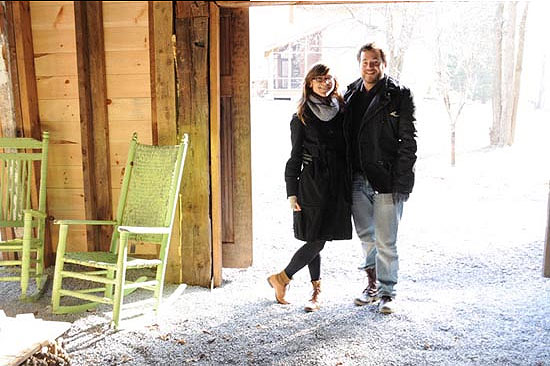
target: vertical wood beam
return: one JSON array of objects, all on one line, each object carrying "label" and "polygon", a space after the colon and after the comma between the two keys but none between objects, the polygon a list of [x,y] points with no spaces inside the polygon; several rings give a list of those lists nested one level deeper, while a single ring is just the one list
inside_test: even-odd
[{"label": "vertical wood beam", "polygon": [[211,286],[212,256],[212,245],[210,213],[210,148],[208,78],[209,74],[208,60],[209,52],[209,6],[207,1],[196,1],[192,2],[178,1],[176,5],[176,44],[177,54],[176,69],[179,90],[178,97],[178,133],[188,132],[190,137],[182,188],[182,207],[181,222],[183,226],[182,239],[182,280],[190,285]]},{"label": "vertical wood beam", "polygon": [[34,58],[30,11],[30,6],[28,1],[17,1],[12,4],[15,33],[15,38],[17,69],[20,98],[22,123],[24,136],[41,140],[41,135],[38,110],[38,101],[36,81],[34,66]]},{"label": "vertical wood beam", "polygon": [[153,142],[159,145],[173,145],[177,143],[176,104],[175,74],[174,63],[174,47],[172,42],[173,26],[173,9],[172,2],[162,1],[149,1],[149,8],[150,59],[151,77],[152,119],[157,131],[153,130],[153,135],[158,139]]},{"label": "vertical wood beam", "polygon": [[[82,160],[84,180],[85,208],[87,219],[93,219],[110,220],[112,218],[109,134],[107,102],[105,56],[102,7],[101,1],[74,1],[78,78],[82,151]],[[89,251],[99,250],[108,251],[110,247],[111,231],[108,227],[91,225],[86,227],[87,233],[87,245]]]},{"label": "vertical wood beam", "polygon": [[[151,96],[153,145],[173,145],[177,143],[178,139],[177,131],[175,63],[174,47],[172,37],[174,28],[173,19],[173,3],[165,1],[149,1],[149,36],[151,83]],[[169,250],[166,274],[166,281],[173,283],[182,283],[182,255],[180,233],[180,225],[174,225]],[[181,217],[178,209],[174,217]]]},{"label": "vertical wood beam", "polygon": [[220,151],[221,147],[220,136],[220,64],[220,12],[218,6],[214,3],[210,3],[210,52],[209,56],[210,62],[210,139],[211,199],[212,253],[212,270],[213,286],[217,287],[222,285],[222,222],[221,218],[222,212],[221,199],[221,168]]},{"label": "vertical wood beam", "polygon": [[[16,135],[42,140],[42,133],[39,119],[38,102],[38,95],[34,62],[34,53],[29,0],[13,2],[7,7],[8,13],[8,19],[11,23],[13,28],[7,33],[14,41],[14,48],[10,49],[10,57],[14,62],[10,67],[13,82],[15,95],[14,107],[16,122]],[[44,261],[45,267],[50,265],[54,262],[49,223],[46,221],[45,230]],[[33,167],[34,182],[31,192],[32,206],[38,208],[38,194],[41,176],[38,162]]]},{"label": "vertical wood beam", "polygon": [[13,8],[16,3],[8,0],[5,4],[5,13],[3,19],[2,30],[3,36],[5,42],[3,51],[3,56],[7,63],[7,69],[9,73],[9,78],[11,82],[11,98],[13,109],[11,114],[11,118],[7,118],[7,116],[3,116],[2,123],[3,136],[10,137],[23,136],[23,131],[21,111],[21,101],[19,87],[19,78],[17,68],[17,58],[15,33],[13,12]]},{"label": "vertical wood beam", "polygon": [[250,111],[250,67],[249,28],[249,11],[247,7],[241,9],[226,9],[231,11],[231,28],[230,41],[231,63],[231,114],[233,142],[233,176],[239,178],[233,180],[233,218],[234,244],[223,244],[223,267],[247,267],[251,265],[253,256],[252,213],[251,160]]},{"label": "vertical wood beam", "polygon": [[234,161],[233,144],[233,132],[232,111],[231,107],[232,101],[232,86],[233,82],[232,78],[231,23],[231,9],[221,9],[220,14],[220,68],[221,78],[220,82],[221,94],[221,132],[221,143],[222,205],[223,209],[222,214],[222,242],[225,244],[234,244],[235,240],[234,234],[233,209],[233,187],[234,183],[233,172]]}]

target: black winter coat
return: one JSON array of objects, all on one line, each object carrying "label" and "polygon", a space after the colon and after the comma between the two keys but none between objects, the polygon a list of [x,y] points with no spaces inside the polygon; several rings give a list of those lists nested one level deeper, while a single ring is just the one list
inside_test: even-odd
[{"label": "black winter coat", "polygon": [[338,113],[331,121],[320,121],[306,105],[305,116],[305,126],[295,114],[290,122],[292,148],[290,157],[285,167],[285,177],[287,196],[295,195],[302,210],[294,212],[294,234],[297,239],[307,241],[322,240],[326,241],[351,239],[352,235],[351,231],[350,184],[347,173],[346,154],[346,148],[343,133],[343,112]]},{"label": "black winter coat", "polygon": [[[344,127],[347,142],[353,138],[357,139],[360,156],[360,164],[363,172],[374,190],[383,193],[399,192],[404,193],[411,193],[414,183],[414,166],[416,159],[417,146],[415,141],[416,133],[414,111],[415,107],[410,90],[391,77],[385,75],[383,83],[364,114],[359,129],[359,133],[355,136],[351,136],[351,127],[355,97],[363,82],[361,78],[349,85],[344,97],[346,108]],[[352,144],[348,143],[348,155],[355,153],[351,150]]]}]

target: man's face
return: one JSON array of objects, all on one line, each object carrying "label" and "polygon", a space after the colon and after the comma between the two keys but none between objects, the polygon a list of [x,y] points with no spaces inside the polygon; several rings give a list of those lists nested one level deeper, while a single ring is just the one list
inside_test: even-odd
[{"label": "man's face", "polygon": [[359,63],[360,64],[361,76],[367,89],[369,89],[377,83],[383,76],[385,68],[385,64],[383,62],[380,54],[378,50],[369,50],[365,51],[362,51]]}]

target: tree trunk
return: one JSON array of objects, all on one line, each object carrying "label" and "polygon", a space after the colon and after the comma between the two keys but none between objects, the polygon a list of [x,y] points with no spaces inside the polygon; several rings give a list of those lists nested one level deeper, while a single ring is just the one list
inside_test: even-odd
[{"label": "tree trunk", "polygon": [[511,133],[511,124],[513,104],[513,91],[515,60],[516,49],[515,45],[516,23],[516,18],[517,2],[505,3],[508,9],[503,34],[503,52],[504,52],[502,60],[503,61],[502,68],[503,69],[501,85],[501,94],[503,97],[501,102],[502,106],[502,111],[500,124],[501,128],[498,145],[503,147],[509,141]]},{"label": "tree trunk", "polygon": [[455,154],[456,138],[456,122],[451,125],[451,165],[453,168],[456,164]]},{"label": "tree trunk", "polygon": [[502,76],[502,58],[503,20],[504,3],[498,3],[495,18],[495,32],[496,36],[495,47],[495,67],[493,85],[493,123],[490,132],[490,146],[498,146],[500,131],[500,123],[502,116],[502,96],[501,92]]},{"label": "tree trunk", "polygon": [[516,64],[514,74],[514,85],[512,91],[513,95],[512,108],[512,112],[510,124],[510,134],[506,144],[510,147],[513,143],[515,138],[515,132],[520,91],[523,57],[526,24],[529,2],[525,2],[522,16],[518,31],[518,48],[516,56]]},{"label": "tree trunk", "polygon": [[535,106],[536,109],[540,109],[544,107],[545,84],[546,72],[546,68],[547,56],[548,55],[544,54],[542,62],[542,69],[540,79],[539,89]]}]

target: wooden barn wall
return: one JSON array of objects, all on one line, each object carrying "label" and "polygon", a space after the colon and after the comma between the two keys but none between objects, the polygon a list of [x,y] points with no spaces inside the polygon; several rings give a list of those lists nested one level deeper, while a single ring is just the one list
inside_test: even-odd
[{"label": "wooden barn wall", "polygon": [[[48,179],[48,211],[55,218],[85,219],[78,84],[74,6],[74,2],[47,2],[31,1],[30,5],[40,119],[43,129],[51,132],[50,161]],[[148,24],[148,1],[135,2],[103,2],[103,12],[108,116],[113,208],[115,213],[128,148],[132,133],[136,131],[142,143],[152,143]],[[86,232],[84,226],[69,230],[69,250],[86,250]],[[57,244],[58,228],[52,224],[53,246]]]},{"label": "wooden barn wall", "polygon": [[[84,219],[84,203],[79,114],[78,81],[76,59],[74,10],[72,2],[32,2],[30,4],[31,21],[38,100],[39,117],[42,129],[50,132],[50,140],[47,195],[48,213],[55,218]],[[69,231],[69,250],[85,250],[86,238],[85,228],[79,227]],[[51,230],[52,244],[55,248],[58,238],[58,225],[50,225]],[[77,243],[84,246],[77,247]]]}]

